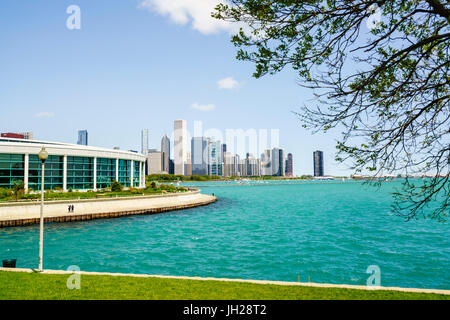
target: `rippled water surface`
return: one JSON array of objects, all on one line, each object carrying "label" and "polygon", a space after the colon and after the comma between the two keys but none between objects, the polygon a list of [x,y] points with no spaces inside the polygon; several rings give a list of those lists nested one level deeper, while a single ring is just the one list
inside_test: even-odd
[{"label": "rippled water surface", "polygon": [[[238,278],[293,281],[305,281],[309,276],[312,282],[331,283],[364,284],[369,276],[366,272],[368,265],[379,265],[381,272],[381,286],[393,286],[450,289],[450,224],[427,220],[405,222],[401,217],[390,214],[391,192],[398,182],[387,183],[380,189],[364,186],[358,183],[324,183],[305,184],[223,187],[203,187],[203,193],[213,193],[220,198],[217,203],[204,207],[149,216],[139,216],[71,223],[49,224],[45,225],[44,268],[63,269],[77,264],[82,270],[191,276]],[[0,259],[17,258],[17,267],[37,267],[39,226],[0,229]]]}]

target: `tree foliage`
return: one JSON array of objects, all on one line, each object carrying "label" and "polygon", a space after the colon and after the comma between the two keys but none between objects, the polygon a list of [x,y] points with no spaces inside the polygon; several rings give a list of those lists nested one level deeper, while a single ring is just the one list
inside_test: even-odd
[{"label": "tree foliage", "polygon": [[114,180],[113,180],[111,184],[111,191],[114,192],[121,192],[123,190],[123,186],[118,181]]},{"label": "tree foliage", "polygon": [[[310,0],[306,1],[290,0],[230,0],[228,4],[220,4],[212,14],[215,18],[244,24],[240,32],[232,37],[232,41],[238,48],[237,59],[253,62],[257,68],[253,76],[258,78],[267,74],[275,74],[289,65],[299,73],[300,85],[313,90],[315,98],[311,103],[305,104],[297,114],[305,127],[314,131],[343,130],[337,145],[336,160],[343,162],[350,161],[355,172],[370,173],[374,177],[389,173],[408,175],[420,173],[431,173],[433,178],[415,184],[406,179],[402,189],[395,194],[395,211],[409,219],[422,215],[444,220],[449,211],[450,115],[449,69],[450,63],[450,3],[437,0],[394,0],[378,1]],[[431,210],[424,210],[431,201],[439,199],[439,207]]]}]

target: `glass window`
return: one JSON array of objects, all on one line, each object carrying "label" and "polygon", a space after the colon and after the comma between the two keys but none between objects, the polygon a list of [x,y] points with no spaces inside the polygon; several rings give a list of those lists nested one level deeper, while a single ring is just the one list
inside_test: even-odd
[{"label": "glass window", "polygon": [[[62,184],[63,174],[63,156],[48,155],[49,156],[45,163],[45,169],[44,190],[50,190],[58,188],[63,188],[63,182]],[[38,155],[29,155],[29,189],[34,190],[40,190],[41,186],[41,162],[38,157]]]},{"label": "glass window", "polygon": [[7,188],[9,189],[13,187],[14,181],[24,181],[24,154],[0,154],[0,188]]},{"label": "glass window", "polygon": [[67,156],[67,189],[71,188],[75,190],[89,190],[94,188],[94,174],[93,157],[79,157]]},{"label": "glass window", "polygon": [[135,187],[139,187],[140,185],[140,166],[141,162],[137,161],[134,161],[134,165],[133,180],[133,186]]},{"label": "glass window", "polygon": [[131,183],[130,184],[131,174],[131,161],[129,160],[119,160],[119,183],[123,185],[121,186],[128,187],[129,187]]},{"label": "glass window", "polygon": [[97,158],[97,188],[101,189],[104,188],[110,187],[112,181],[116,179],[116,159],[101,158]]}]

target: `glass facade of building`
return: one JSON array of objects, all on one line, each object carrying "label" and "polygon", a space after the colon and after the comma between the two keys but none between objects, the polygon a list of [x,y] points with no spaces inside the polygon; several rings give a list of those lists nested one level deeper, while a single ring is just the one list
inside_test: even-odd
[{"label": "glass facade of building", "polygon": [[5,188],[9,189],[13,187],[14,181],[24,181],[24,155],[16,154],[0,154],[0,188]]},{"label": "glass facade of building", "polygon": [[104,188],[110,187],[112,181],[116,179],[116,159],[101,158],[97,158],[97,188],[103,189]]},{"label": "glass facade of building", "polygon": [[121,185],[125,187],[129,187],[131,185],[130,181],[131,177],[131,161],[129,160],[119,160],[119,181],[118,181]]},{"label": "glass facade of building", "polygon": [[133,181],[133,187],[139,187],[140,183],[140,162],[136,161],[134,161]]},{"label": "glass facade of building", "polygon": [[[44,190],[52,190],[58,188],[63,188],[63,156],[58,156],[50,155],[45,163],[45,167]],[[37,155],[29,155],[29,179],[28,181],[29,185],[29,189],[37,191],[41,189],[41,161]]]},{"label": "glass facade of building", "polygon": [[[90,190],[107,188],[111,186],[111,182],[116,179],[126,188],[131,186],[139,188],[142,182],[140,172],[142,168],[143,161],[137,160],[130,160],[111,158],[97,158],[95,168],[94,163],[94,156],[83,157],[77,156],[67,156],[66,169],[66,173],[64,170],[64,155],[50,155],[45,163],[45,169],[44,190],[64,189],[81,190]],[[30,191],[41,191],[41,162],[37,154],[20,154],[0,153],[0,188],[10,189],[14,186],[14,182],[18,182],[23,181],[25,186]],[[25,168],[28,168],[28,178],[26,177]],[[96,170],[96,182],[94,180]],[[28,166],[25,160],[28,159]],[[66,186],[63,185],[66,180]]]},{"label": "glass facade of building", "polygon": [[210,175],[214,175],[221,176],[222,174],[222,168],[221,157],[222,159],[221,152],[221,145],[220,141],[211,141],[210,146],[210,160],[211,162],[209,166],[210,166]]},{"label": "glass facade of building", "polygon": [[78,190],[85,189],[89,190],[94,188],[94,175],[93,158],[87,157],[77,157],[67,156],[67,189],[71,189]]}]

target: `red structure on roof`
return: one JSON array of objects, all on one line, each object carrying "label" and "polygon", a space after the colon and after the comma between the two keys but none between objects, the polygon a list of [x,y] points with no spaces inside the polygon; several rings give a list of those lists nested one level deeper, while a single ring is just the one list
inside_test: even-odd
[{"label": "red structure on roof", "polygon": [[24,139],[25,139],[25,135],[24,134],[12,133],[1,133],[1,137],[9,138]]}]

